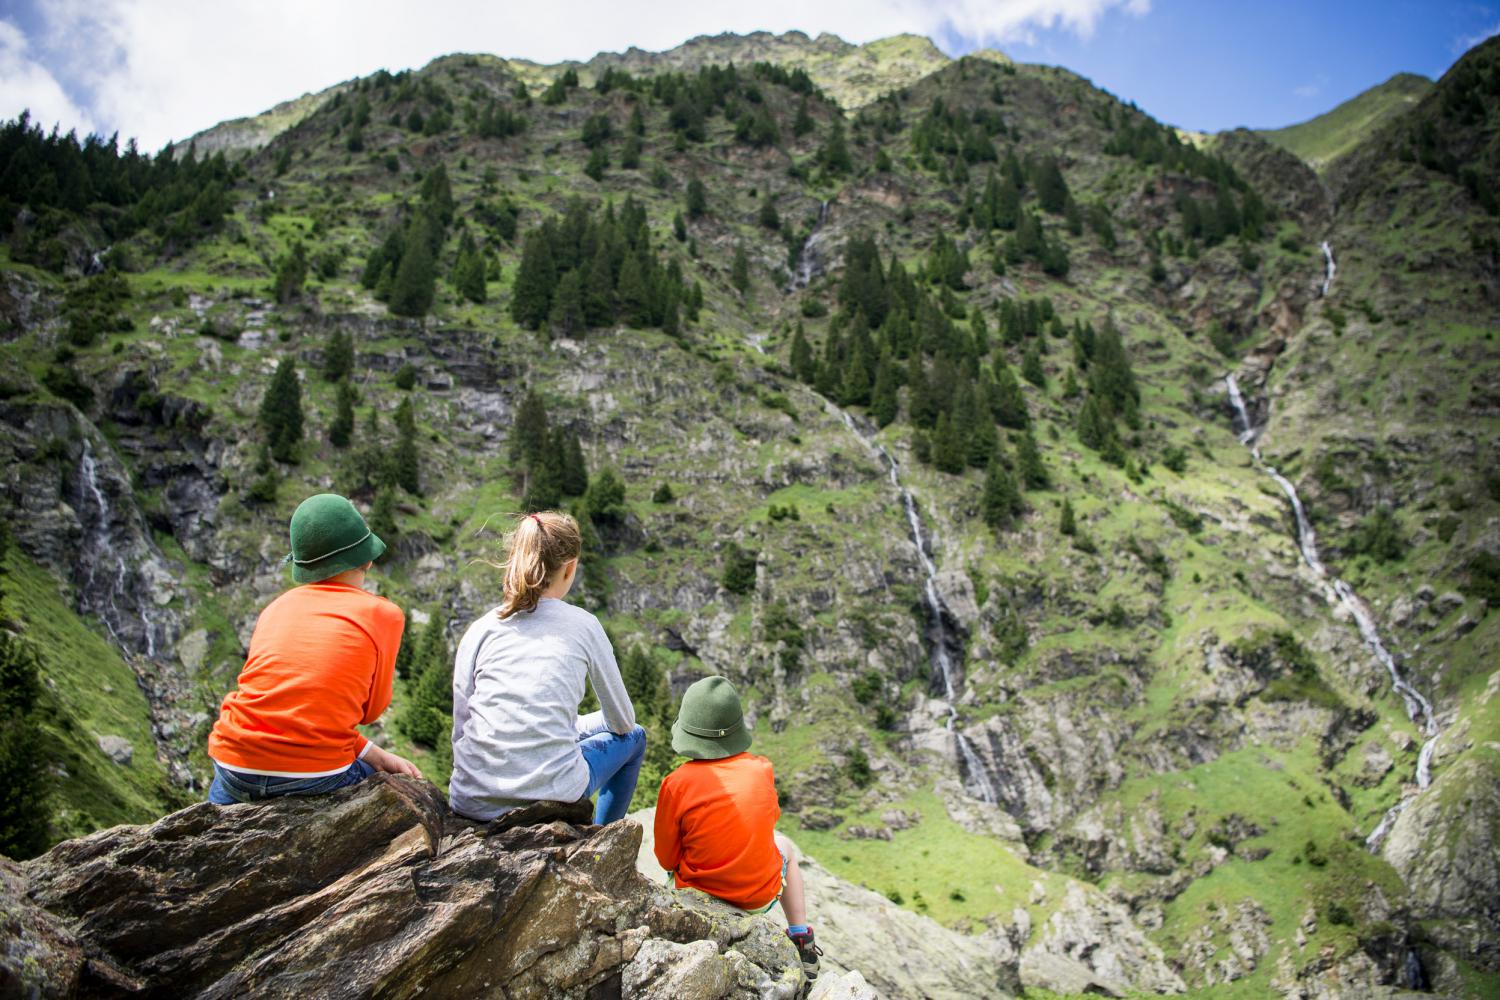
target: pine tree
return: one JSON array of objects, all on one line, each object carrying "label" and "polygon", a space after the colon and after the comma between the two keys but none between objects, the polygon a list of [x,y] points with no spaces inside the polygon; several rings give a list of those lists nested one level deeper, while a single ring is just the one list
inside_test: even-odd
[{"label": "pine tree", "polygon": [[699,177],[694,177],[689,182],[686,193],[686,210],[689,218],[697,219],[707,214],[707,197],[705,187]]},{"label": "pine tree", "polygon": [[543,452],[549,439],[549,422],[545,404],[535,390],[531,389],[526,394],[517,410],[511,437],[510,457],[513,463],[517,463],[524,467],[530,467]]},{"label": "pine tree", "polygon": [[932,450],[933,465],[940,471],[952,474],[962,473],[966,465],[966,451],[961,431],[948,413],[942,413],[938,418],[933,437]]},{"label": "pine tree", "polygon": [[[52,773],[44,751],[45,746],[35,709],[42,692],[37,655],[28,638],[0,628],[0,854],[22,861],[47,849],[52,812],[51,795]],[[5,551],[9,545],[9,531],[0,525],[0,566],[4,565]]]},{"label": "pine tree", "polygon": [[412,673],[415,660],[414,649],[418,642],[418,638],[413,629],[413,622],[410,608],[404,612],[405,622],[401,642],[398,648],[395,663],[395,675],[402,680],[412,680]]},{"label": "pine tree", "polygon": [[274,281],[273,292],[277,302],[284,305],[300,297],[308,269],[305,248],[299,240],[281,260],[278,265]]},{"label": "pine tree", "polygon": [[337,390],[337,409],[335,419],[329,424],[328,435],[330,444],[338,448],[345,448],[350,444],[355,423],[354,408],[357,401],[357,395],[350,381],[346,378],[339,383]]},{"label": "pine tree", "polygon": [[981,514],[986,525],[995,530],[1000,530],[1009,526],[1014,518],[1023,511],[1023,504],[1014,482],[1002,464],[997,460],[992,461],[987,471],[981,499]]},{"label": "pine tree", "polygon": [[884,428],[895,420],[899,412],[898,389],[894,365],[889,354],[882,354],[878,367],[871,402],[871,414],[879,428]]},{"label": "pine tree", "polygon": [[631,252],[624,258],[616,288],[616,294],[624,321],[631,326],[643,328],[652,325],[651,290],[641,255]]},{"label": "pine tree", "polygon": [[805,384],[811,384],[814,380],[816,373],[816,364],[811,347],[806,338],[802,323],[799,321],[795,331],[790,354],[790,362],[793,373]]},{"label": "pine tree", "polygon": [[471,302],[482,303],[486,301],[487,296],[485,263],[470,233],[465,229],[462,235],[456,261],[450,276],[450,281],[458,292]]},{"label": "pine tree", "polygon": [[606,170],[609,165],[609,158],[606,146],[600,145],[593,148],[583,170],[585,174],[597,182],[602,181]]},{"label": "pine tree", "polygon": [[584,503],[591,519],[598,523],[613,524],[621,522],[628,512],[625,481],[614,467],[606,466],[590,481],[584,496]]},{"label": "pine tree", "polygon": [[513,288],[511,307],[512,318],[520,325],[533,330],[538,329],[550,314],[552,294],[558,279],[549,235],[545,229],[540,228],[530,231],[525,240],[522,257]]},{"label": "pine tree", "polygon": [[1046,489],[1051,483],[1034,438],[1029,430],[1016,437],[1016,458],[1017,472],[1022,485],[1027,489]]},{"label": "pine tree", "polygon": [[1033,181],[1041,207],[1047,212],[1055,214],[1064,212],[1070,199],[1068,187],[1055,158],[1048,156],[1033,172]]},{"label": "pine tree", "polygon": [[819,162],[829,174],[836,176],[852,172],[853,162],[848,147],[841,115],[834,115],[829,135],[818,156]]},{"label": "pine tree", "polygon": [[324,350],[322,372],[325,380],[336,383],[349,377],[352,372],[355,359],[352,335],[345,331],[337,329],[330,335]]},{"label": "pine tree", "polygon": [[1065,497],[1061,508],[1059,524],[1059,531],[1062,535],[1071,537],[1076,534],[1075,514],[1069,499]]},{"label": "pine tree", "polygon": [[804,96],[799,105],[793,125],[794,135],[800,138],[813,130],[815,126],[814,122],[808,111],[808,99]]},{"label": "pine tree", "polygon": [[774,198],[768,190],[763,200],[759,211],[758,218],[760,225],[773,231],[779,231],[781,227],[781,221]]},{"label": "pine tree", "polygon": [[582,280],[578,269],[572,269],[563,274],[556,287],[548,319],[548,329],[553,336],[570,337],[583,331],[586,326]]},{"label": "pine tree", "polygon": [[445,164],[440,161],[424,178],[420,193],[424,208],[430,211],[432,216],[445,227],[452,222],[455,206],[450,183]]},{"label": "pine tree", "polygon": [[1025,398],[1010,368],[1001,360],[996,363],[995,375],[994,416],[1002,426],[1014,429],[1023,429],[1029,426],[1029,417]]},{"label": "pine tree", "polygon": [[423,211],[413,223],[408,233],[404,252],[393,279],[388,305],[393,314],[417,318],[424,315],[431,309],[435,295],[436,267],[434,256],[434,242],[440,241],[441,233],[436,221]]},{"label": "pine tree", "polygon": [[733,260],[731,274],[731,284],[743,295],[749,291],[750,283],[749,266],[743,243],[739,243],[736,247],[736,251]]},{"label": "pine tree", "polygon": [[301,403],[301,389],[294,359],[285,356],[280,362],[263,398],[258,420],[266,435],[272,456],[280,462],[296,462],[298,447],[303,437],[303,415]]},{"label": "pine tree", "polygon": [[411,396],[403,398],[395,413],[395,420],[398,430],[398,440],[394,455],[394,475],[396,484],[411,495],[420,495],[420,460],[416,443],[416,428]]},{"label": "pine tree", "polygon": [[1034,344],[1026,350],[1023,357],[1022,374],[1025,379],[1040,388],[1045,388],[1046,379],[1038,347]]},{"label": "pine tree", "polygon": [[577,432],[565,432],[559,427],[554,437],[553,447],[558,450],[562,457],[561,489],[565,496],[582,496],[588,488],[589,478],[586,461]]}]

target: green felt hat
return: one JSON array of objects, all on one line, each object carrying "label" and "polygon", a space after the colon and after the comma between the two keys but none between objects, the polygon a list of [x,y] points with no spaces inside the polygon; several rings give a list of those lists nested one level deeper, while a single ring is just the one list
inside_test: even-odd
[{"label": "green felt hat", "polygon": [[291,551],[284,561],[292,564],[292,577],[299,584],[316,582],[374,561],[386,551],[385,543],[371,531],[361,514],[347,498],[333,494],[319,494],[304,500],[295,511],[290,522]]},{"label": "green felt hat", "polygon": [[715,760],[743,752],[751,745],[751,735],[744,725],[742,709],[736,690],[725,677],[714,675],[699,680],[690,686],[683,696],[678,718],[672,728],[672,747],[679,754],[698,760]]}]

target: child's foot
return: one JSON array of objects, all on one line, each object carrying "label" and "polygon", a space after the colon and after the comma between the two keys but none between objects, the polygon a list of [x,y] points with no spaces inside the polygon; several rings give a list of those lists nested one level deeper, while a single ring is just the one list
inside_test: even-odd
[{"label": "child's foot", "polygon": [[797,949],[805,978],[809,984],[817,980],[819,972],[819,957],[822,953],[821,948],[816,945],[812,928],[808,927],[797,933],[788,930],[788,936]]}]

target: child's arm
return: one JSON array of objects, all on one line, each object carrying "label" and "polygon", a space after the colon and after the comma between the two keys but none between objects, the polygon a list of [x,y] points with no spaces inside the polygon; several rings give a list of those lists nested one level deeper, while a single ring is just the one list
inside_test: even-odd
[{"label": "child's arm", "polygon": [[468,703],[473,692],[478,653],[482,644],[477,636],[479,629],[471,628],[463,636],[455,657],[452,689],[453,715],[452,733],[457,734],[462,732],[470,711]]},{"label": "child's arm", "polygon": [[595,618],[588,634],[588,672],[609,730],[618,735],[625,735],[631,732],[636,724],[634,709],[607,636]]}]

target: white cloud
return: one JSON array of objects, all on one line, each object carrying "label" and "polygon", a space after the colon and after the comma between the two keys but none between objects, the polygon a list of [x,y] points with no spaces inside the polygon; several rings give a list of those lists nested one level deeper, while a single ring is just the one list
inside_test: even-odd
[{"label": "white cloud", "polygon": [[903,32],[961,38],[981,45],[1030,40],[1038,30],[1063,30],[1090,37],[1101,17],[1113,10],[1140,17],[1150,10],[1150,0],[830,0],[813,5],[803,0],[767,0],[751,5],[713,0],[659,0],[653,3],[593,0],[564,4],[523,4],[510,0],[428,0],[419,6],[397,0],[215,0],[41,0],[40,13],[48,28],[40,42],[53,73],[86,94],[95,120],[141,139],[143,148],[154,149],[229,118],[255,114],[277,103],[383,67],[393,70],[418,66],[450,52],[484,52],[551,63],[634,46],[650,50],[668,49],[696,35],[762,30],[832,32],[857,43]]},{"label": "white cloud", "polygon": [[74,103],[51,72],[33,58],[26,38],[18,27],[0,19],[0,94],[4,95],[5,107],[0,109],[0,116],[8,118],[30,109],[32,121],[47,129],[58,123],[64,132],[76,127],[82,135],[95,129],[92,117]]},{"label": "white cloud", "polygon": [[1307,84],[1294,88],[1293,93],[1295,96],[1303,98],[1312,98],[1318,96],[1321,91],[1320,86],[1313,84]]},{"label": "white cloud", "polygon": [[1461,54],[1489,39],[1500,33],[1500,21],[1474,34],[1456,38],[1453,47],[1455,53]]}]

